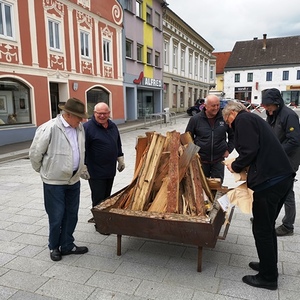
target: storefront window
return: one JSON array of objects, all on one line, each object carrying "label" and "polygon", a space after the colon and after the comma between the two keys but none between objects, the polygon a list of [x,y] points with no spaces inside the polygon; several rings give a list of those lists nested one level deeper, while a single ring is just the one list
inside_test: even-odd
[{"label": "storefront window", "polygon": [[1,78],[0,81],[0,126],[3,126],[17,124],[27,124],[31,123],[31,115],[30,96],[30,92],[29,88],[22,83],[16,80],[9,78]]},{"label": "storefront window", "polygon": [[87,92],[87,109],[89,117],[90,118],[92,117],[95,105],[100,102],[105,102],[108,106],[109,104],[109,93],[101,88],[93,88]]}]

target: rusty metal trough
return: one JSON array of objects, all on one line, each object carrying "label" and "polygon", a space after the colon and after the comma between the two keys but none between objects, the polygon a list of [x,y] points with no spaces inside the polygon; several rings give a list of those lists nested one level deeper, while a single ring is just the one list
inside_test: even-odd
[{"label": "rusty metal trough", "polygon": [[214,248],[218,239],[225,239],[228,231],[230,222],[233,214],[234,207],[232,208],[222,236],[218,236],[225,221],[225,213],[216,200],[223,194],[218,192],[216,194],[212,209],[208,214],[208,218],[198,217],[193,217],[176,214],[156,213],[144,211],[139,211],[141,212],[120,209],[116,208],[117,196],[121,191],[115,194],[99,205],[93,208],[92,211],[96,225],[96,230],[101,233],[117,234],[117,255],[121,256],[121,241],[122,235],[160,240],[180,243],[194,245],[198,246],[198,254],[197,271],[201,273],[202,267],[202,255],[203,247]]}]

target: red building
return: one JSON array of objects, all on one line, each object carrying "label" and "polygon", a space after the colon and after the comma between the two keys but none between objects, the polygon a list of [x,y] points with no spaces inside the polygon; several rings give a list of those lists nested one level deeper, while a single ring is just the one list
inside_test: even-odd
[{"label": "red building", "polygon": [[87,105],[88,113],[92,114],[94,105],[101,101],[107,102],[112,111],[111,116],[116,123],[124,123],[122,52],[122,30],[123,14],[122,9],[117,0],[21,0],[0,0],[0,137],[0,146],[32,139],[36,127],[59,114],[58,104],[65,102],[69,97],[75,97],[81,100]]}]

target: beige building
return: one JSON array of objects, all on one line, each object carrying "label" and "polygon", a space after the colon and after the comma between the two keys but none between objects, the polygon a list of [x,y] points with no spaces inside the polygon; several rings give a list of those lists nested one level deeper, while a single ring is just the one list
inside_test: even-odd
[{"label": "beige building", "polygon": [[163,44],[163,76],[164,86],[163,107],[168,107],[173,111],[178,112],[185,111],[188,107],[192,106],[197,99],[206,97],[210,89],[216,85],[216,59],[212,54],[214,48],[184,21],[170,9],[166,8],[164,13],[163,24],[164,41]]}]

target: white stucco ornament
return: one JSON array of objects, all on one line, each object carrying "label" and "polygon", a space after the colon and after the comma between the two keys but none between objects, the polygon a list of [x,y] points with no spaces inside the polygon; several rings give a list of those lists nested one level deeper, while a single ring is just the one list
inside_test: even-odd
[{"label": "white stucco ornament", "polygon": [[119,25],[122,23],[123,19],[123,12],[120,6],[118,5],[114,5],[112,8],[112,16],[116,24]]}]

